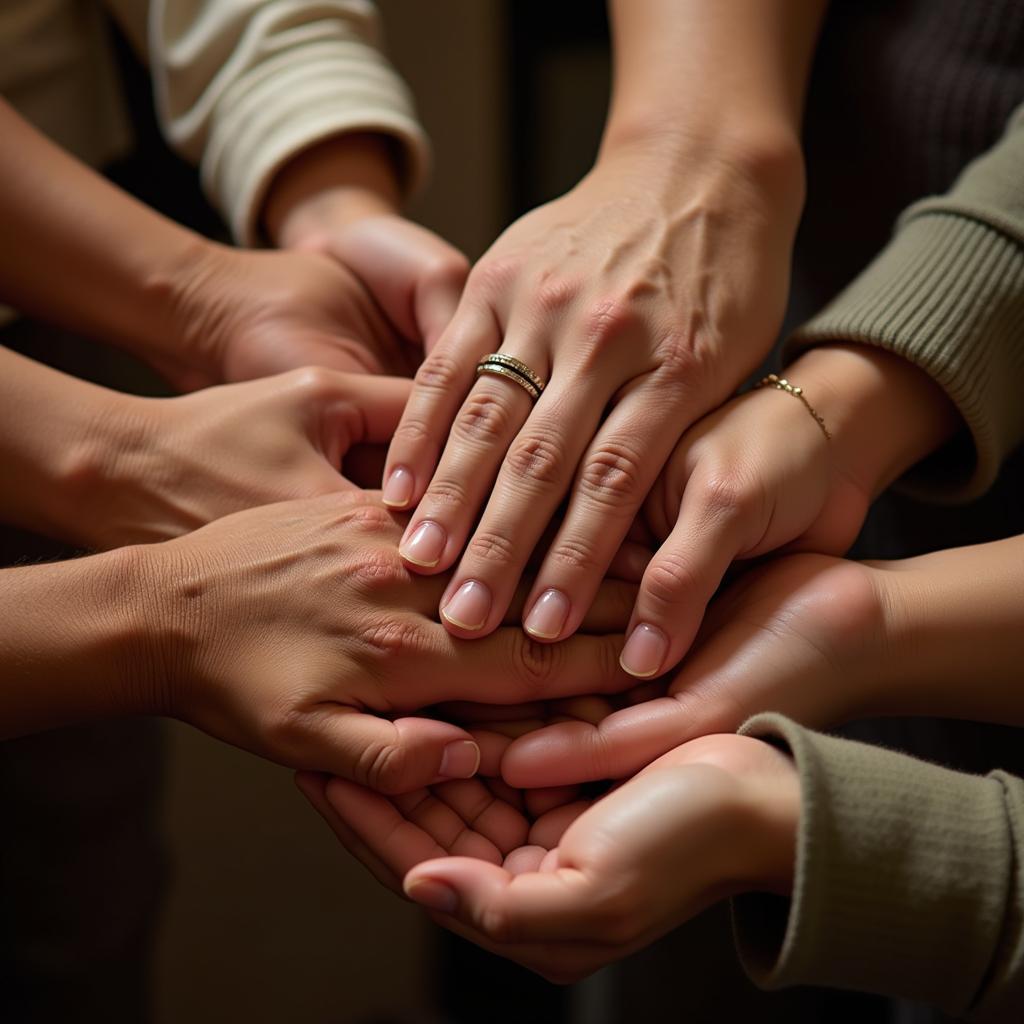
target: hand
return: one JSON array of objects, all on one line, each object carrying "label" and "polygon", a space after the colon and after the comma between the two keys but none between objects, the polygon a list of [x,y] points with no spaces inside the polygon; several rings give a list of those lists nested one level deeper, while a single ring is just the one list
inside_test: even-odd
[{"label": "hand", "polygon": [[400,191],[393,150],[386,139],[367,133],[349,133],[328,139],[300,153],[279,172],[269,188],[264,215],[265,228],[277,247],[321,253],[335,259],[357,276],[394,328],[428,353],[455,312],[469,269],[465,256],[434,233],[397,215]]},{"label": "hand", "polygon": [[191,390],[217,383],[247,380],[308,366],[320,366],[340,371],[409,376],[419,361],[420,350],[391,323],[359,280],[336,261],[316,253],[244,251],[206,243],[198,249],[175,285],[171,329],[176,342],[163,345],[164,356],[152,360],[157,369],[181,390]]},{"label": "hand", "polygon": [[[460,564],[441,602],[446,626],[462,638],[485,636],[502,619],[528,557],[562,501],[569,496],[568,510],[527,600],[526,629],[539,640],[555,641],[573,633],[644,499],[683,430],[701,414],[721,403],[762,358],[775,336],[785,302],[790,245],[799,207],[799,189],[753,170],[753,163],[688,159],[669,166],[661,154],[638,144],[609,152],[575,189],[510,226],[473,270],[454,320],[420,369],[413,393],[388,454],[384,495],[393,508],[417,507],[400,550],[413,571],[429,574]],[[505,379],[474,375],[479,358],[498,349],[523,360],[549,384],[534,408],[526,391]]]},{"label": "hand", "polygon": [[502,776],[512,786],[544,787],[627,777],[679,744],[710,733],[735,731],[749,716],[762,711],[779,711],[811,727],[844,721],[887,705],[883,692],[889,685],[880,668],[888,662],[888,586],[881,570],[862,563],[812,554],[795,554],[750,570],[712,603],[693,650],[665,695],[615,712],[597,723],[581,720],[548,726],[514,740],[502,757]]},{"label": "hand", "polygon": [[494,842],[502,822],[484,801],[445,800],[442,808],[435,801],[390,800],[343,781],[301,780],[300,786],[346,846],[388,885],[402,879],[407,896],[430,909],[435,920],[496,953],[507,956],[557,982],[572,982],[646,945],[724,896],[757,889],[787,894],[792,883],[800,808],[799,780],[791,760],[774,747],[751,738],[720,734],[695,740],[668,753],[618,789],[599,800],[559,807],[535,821],[524,839],[521,820]]},{"label": "hand", "polygon": [[409,391],[409,381],[309,368],[260,380],[211,388],[172,399],[152,399],[109,393],[89,435],[66,445],[70,465],[58,500],[63,535],[96,549],[171,539],[228,514],[259,505],[356,489],[343,475],[347,455],[355,445],[382,444],[390,438]]},{"label": "hand", "polygon": [[620,582],[606,585],[587,626],[602,635],[582,635],[556,647],[536,645],[517,628],[503,628],[483,644],[462,645],[437,624],[432,614],[444,580],[415,578],[402,567],[395,548],[400,526],[370,495],[346,492],[319,498],[271,505],[226,517],[175,541],[121,550],[137,587],[138,599],[126,603],[126,614],[141,617],[125,653],[132,685],[147,694],[149,710],[187,720],[212,735],[294,768],[331,772],[390,793],[410,791],[444,777],[472,776],[480,753],[466,732],[447,723],[419,718],[386,719],[446,700],[519,703],[586,692],[613,692],[627,680],[616,664],[622,635],[612,634],[634,589]]},{"label": "hand", "polygon": [[842,555],[856,538],[872,500],[912,465],[941,444],[955,426],[955,414],[941,389],[924,373],[900,357],[869,348],[834,345],[809,352],[786,371],[824,421],[824,429],[801,399],[767,387],[741,396],[698,422],[684,435],[646,504],[647,522],[663,543],[646,568],[623,656],[623,667],[637,677],[655,677],[674,667],[690,647],[708,603],[732,563],[780,549]]}]

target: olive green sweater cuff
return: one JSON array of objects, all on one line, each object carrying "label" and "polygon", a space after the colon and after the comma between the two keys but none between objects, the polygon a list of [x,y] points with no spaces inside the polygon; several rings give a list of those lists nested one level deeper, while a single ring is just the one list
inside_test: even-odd
[{"label": "olive green sweater cuff", "polygon": [[974,444],[960,437],[943,452],[917,466],[900,484],[904,489],[936,500],[966,500],[983,492],[993,482],[1002,461],[1024,433],[1024,403],[1019,399],[1024,373],[1024,244],[994,228],[962,214],[925,208],[907,221],[884,251],[835,301],[792,336],[786,358],[810,347],[840,340],[881,347],[914,363],[940,385],[958,409]]},{"label": "olive green sweater cuff", "polygon": [[1021,856],[1024,851],[1024,783],[999,773],[983,778],[958,773],[886,750],[812,732],[775,713],[750,719],[740,731],[788,747],[798,767],[803,794],[792,900],[761,894],[744,895],[734,901],[734,918],[739,954],[750,977],[765,989],[805,984],[870,992],[927,1002],[949,1013],[986,1021],[1019,1020],[1024,998]]},{"label": "olive green sweater cuff", "polygon": [[902,487],[939,500],[965,500],[980,494],[991,484],[1004,457],[1024,438],[1024,403],[1018,398],[1024,374],[1024,105],[1018,107],[999,143],[966,167],[948,194],[924,199],[904,211],[892,241],[852,284],[789,339],[786,360],[808,347],[838,341],[878,346],[911,361],[936,381],[955,403],[967,428],[944,452],[915,468],[902,482]]}]

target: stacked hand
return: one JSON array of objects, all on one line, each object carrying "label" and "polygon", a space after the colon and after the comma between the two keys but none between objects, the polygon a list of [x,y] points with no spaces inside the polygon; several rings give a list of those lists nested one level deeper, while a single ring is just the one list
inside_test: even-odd
[{"label": "stacked hand", "polygon": [[709,736],[678,747],[601,800],[566,803],[529,820],[510,798],[503,799],[483,781],[452,782],[391,799],[343,781],[302,774],[297,782],[346,847],[384,884],[427,907],[438,922],[494,952],[509,957],[557,982],[573,981],[645,945],[720,898],[753,888],[786,893],[791,883],[800,799],[797,777],[788,756],[757,740],[735,736]]}]

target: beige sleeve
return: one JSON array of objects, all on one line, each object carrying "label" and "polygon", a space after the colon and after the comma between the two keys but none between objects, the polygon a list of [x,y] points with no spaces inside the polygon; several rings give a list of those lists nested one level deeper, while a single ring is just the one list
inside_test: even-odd
[{"label": "beige sleeve", "polygon": [[802,808],[792,900],[757,893],[739,897],[733,904],[737,945],[746,971],[759,986],[772,989],[796,985],[818,985],[913,999],[978,1022],[1020,1022],[1024,1006],[1024,782],[998,771],[984,778],[956,772],[891,751],[812,732],[777,714],[762,714],[748,721],[740,731],[784,746],[794,758],[801,780]]},{"label": "beige sleeve", "polygon": [[903,488],[937,500],[967,500],[983,492],[994,479],[1004,458],[1024,437],[1024,265],[1024,106],[1018,108],[998,144],[966,167],[948,194],[916,203],[902,214],[890,244],[835,300],[794,334],[787,347],[787,360],[809,347],[836,341],[851,341],[887,349],[918,365],[944,389],[960,411],[966,431],[940,455],[921,464],[902,483]]},{"label": "beige sleeve", "polygon": [[412,192],[422,180],[428,161],[428,147],[406,86],[381,53],[377,9],[367,0],[149,0],[106,0],[128,35],[148,59],[154,83],[158,115],[165,135],[177,151],[200,166],[203,187],[241,244],[253,245],[259,241],[258,218],[265,193],[276,171],[303,149],[330,136],[349,131],[375,131],[395,138],[403,155],[404,186]]}]

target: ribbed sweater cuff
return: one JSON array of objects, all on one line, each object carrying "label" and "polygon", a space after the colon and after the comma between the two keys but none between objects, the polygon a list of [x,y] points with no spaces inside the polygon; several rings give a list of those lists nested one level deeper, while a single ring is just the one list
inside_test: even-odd
[{"label": "ribbed sweater cuff", "polygon": [[1019,382],[1024,374],[1024,244],[971,216],[922,208],[905,220],[891,243],[860,276],[823,311],[795,333],[787,348],[787,359],[812,346],[841,340],[882,347],[916,364],[944,389],[961,413],[974,445],[954,444],[938,458],[926,460],[902,481],[907,489],[938,500],[966,500],[983,492],[992,482],[1004,457],[1024,435],[1024,402],[1020,401]]},{"label": "ribbed sweater cuff", "polygon": [[425,176],[430,155],[426,138],[414,116],[411,100],[405,85],[374,48],[357,40],[320,40],[292,48],[241,76],[219,99],[201,164],[202,181],[213,202],[225,213],[236,241],[249,246],[260,242],[258,219],[267,188],[279,169],[302,150],[329,137],[346,132],[363,131],[389,135],[401,145],[406,191],[416,191]]},{"label": "ribbed sweater cuff", "polygon": [[1001,940],[1013,860],[1002,787],[997,780],[958,773],[879,748],[814,733],[775,713],[751,718],[740,731],[787,747],[796,761],[802,788],[802,809],[792,901],[765,895],[747,895],[734,900],[734,924],[740,957],[751,979],[766,989],[806,984],[877,993],[923,1001],[958,1015],[968,1010],[982,989]]}]

